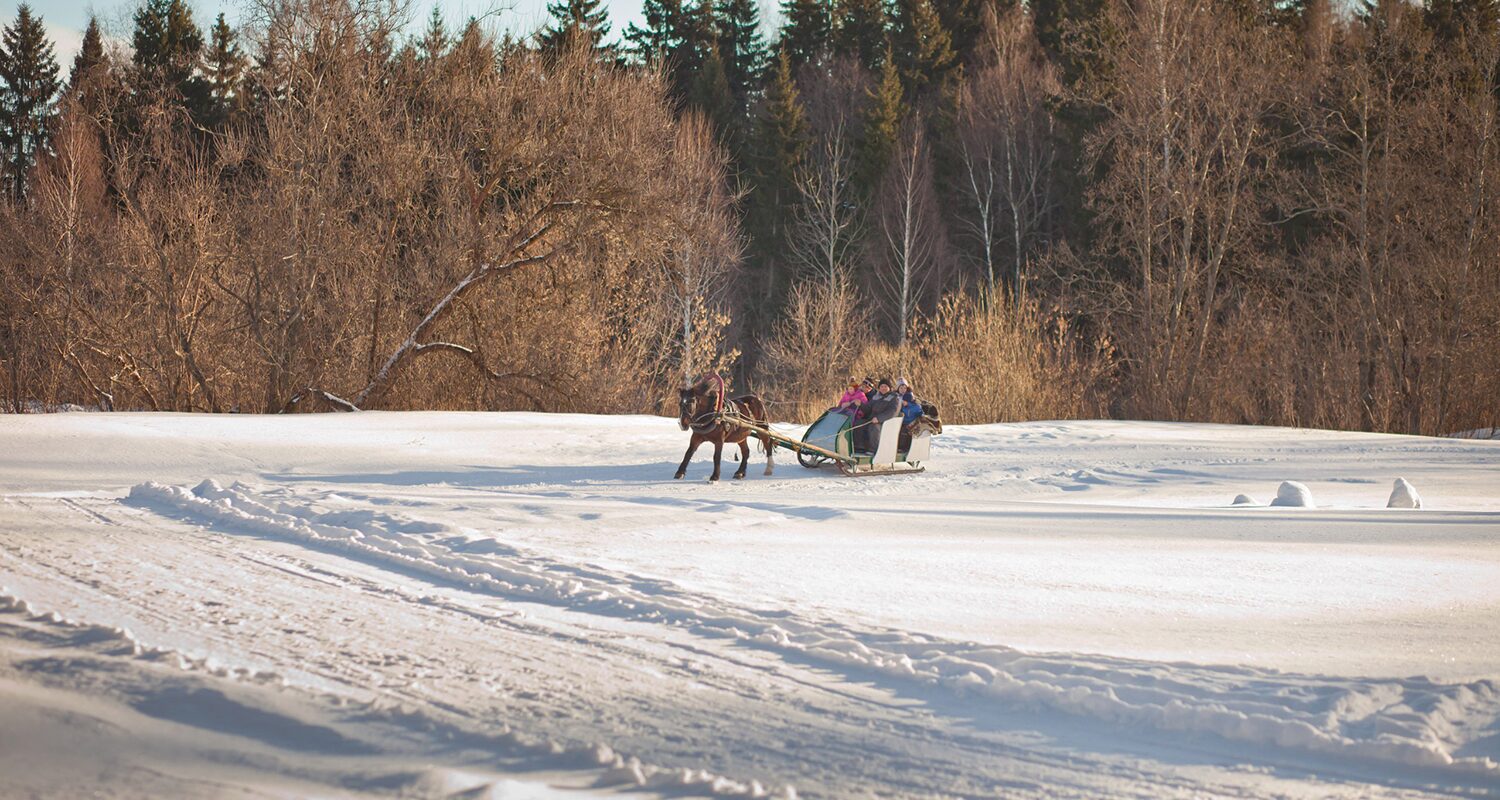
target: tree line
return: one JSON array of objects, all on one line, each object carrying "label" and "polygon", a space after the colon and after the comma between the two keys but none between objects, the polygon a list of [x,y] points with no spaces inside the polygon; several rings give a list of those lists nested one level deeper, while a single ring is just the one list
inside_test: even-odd
[{"label": "tree line", "polygon": [[529,37],[493,36],[475,19],[453,30],[437,11],[411,36],[404,7],[390,0],[258,0],[237,30],[220,17],[204,33],[181,0],[147,0],[135,13],[129,47],[108,48],[93,22],[65,81],[36,15],[24,5],[0,39],[4,396],[7,405],[75,403],[113,408],[270,411],[360,407],[655,411],[683,378],[713,369],[770,398],[780,419],[810,415],[851,374],[903,372],[955,422],[1089,415],[1184,419],[1435,433],[1496,425],[1500,404],[1500,216],[1495,213],[1500,123],[1500,0],[1375,0],[1347,10],[1308,0],[783,0],[781,29],[767,42],[754,0],[646,0],[641,20],[614,37],[599,0],[555,0],[548,25]]}]

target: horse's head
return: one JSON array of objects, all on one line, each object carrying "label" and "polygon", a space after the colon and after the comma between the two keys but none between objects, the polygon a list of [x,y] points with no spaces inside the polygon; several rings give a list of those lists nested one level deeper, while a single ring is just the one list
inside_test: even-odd
[{"label": "horse's head", "polygon": [[679,390],[679,424],[683,431],[689,430],[693,419],[697,414],[697,400],[703,396],[700,386],[689,386]]}]

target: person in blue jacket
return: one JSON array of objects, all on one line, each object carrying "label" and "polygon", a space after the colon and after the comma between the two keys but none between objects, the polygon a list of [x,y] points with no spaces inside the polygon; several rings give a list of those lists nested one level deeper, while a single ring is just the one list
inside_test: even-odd
[{"label": "person in blue jacket", "polygon": [[896,392],[902,399],[901,411],[904,426],[909,426],[923,415],[920,401],[915,398],[912,387],[904,377],[897,380]]}]

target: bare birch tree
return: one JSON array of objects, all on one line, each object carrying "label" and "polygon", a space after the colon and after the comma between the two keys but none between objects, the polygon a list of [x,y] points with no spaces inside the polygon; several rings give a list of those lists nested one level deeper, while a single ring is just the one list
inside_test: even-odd
[{"label": "bare birch tree", "polygon": [[917,124],[908,124],[898,145],[883,185],[880,216],[882,246],[877,274],[891,312],[891,321],[898,345],[904,342],[919,307],[940,282],[946,246],[932,183],[931,155],[923,128]]},{"label": "bare birch tree", "polygon": [[[980,66],[964,84],[960,104],[958,143],[963,198],[966,204],[963,225],[978,242],[984,281],[993,295],[1002,269],[1012,292],[1021,290],[1024,266],[1036,248],[1046,218],[1056,205],[1054,173],[1058,156],[1055,119],[1047,103],[1062,92],[1058,71],[1037,42],[1028,12],[1018,4],[1004,12],[985,7]],[[1008,246],[1009,264],[1000,265],[1002,246]]]},{"label": "bare birch tree", "polygon": [[[792,263],[797,267],[802,281],[814,281],[821,285],[822,296],[829,299],[839,296],[850,280],[855,248],[860,238],[863,223],[856,200],[852,163],[842,126],[835,126],[831,133],[823,137],[806,166],[798,172],[797,187],[799,199],[788,232],[787,246]],[[838,329],[833,317],[829,317],[826,344],[828,364],[836,362]]]},{"label": "bare birch tree", "polygon": [[1138,379],[1140,412],[1179,418],[1192,410],[1205,360],[1218,341],[1217,313],[1225,299],[1231,273],[1255,252],[1258,179],[1273,138],[1265,119],[1276,99],[1276,58],[1269,35],[1219,10],[1212,0],[1145,0],[1114,5],[1120,39],[1109,90],[1098,100],[1107,120],[1087,144],[1096,166],[1106,172],[1092,200],[1101,228],[1101,255],[1128,267],[1116,324]]}]

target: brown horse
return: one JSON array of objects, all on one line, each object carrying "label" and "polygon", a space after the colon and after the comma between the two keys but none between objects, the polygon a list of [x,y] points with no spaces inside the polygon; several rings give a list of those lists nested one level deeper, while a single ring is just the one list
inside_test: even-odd
[{"label": "brown horse", "polygon": [[[674,477],[679,480],[684,477],[689,463],[698,447],[706,441],[714,444],[714,469],[709,481],[719,481],[723,448],[726,443],[740,445],[740,465],[733,477],[740,480],[745,477],[750,451],[748,440],[752,434],[751,428],[729,421],[734,417],[741,417],[763,426],[768,425],[768,416],[761,400],[753,394],[727,399],[723,379],[715,374],[708,374],[691,386],[680,390],[680,426],[685,431],[691,430],[693,435],[684,457]],[[773,475],[774,459],[774,445],[769,436],[756,434],[767,457],[765,475]]]}]

